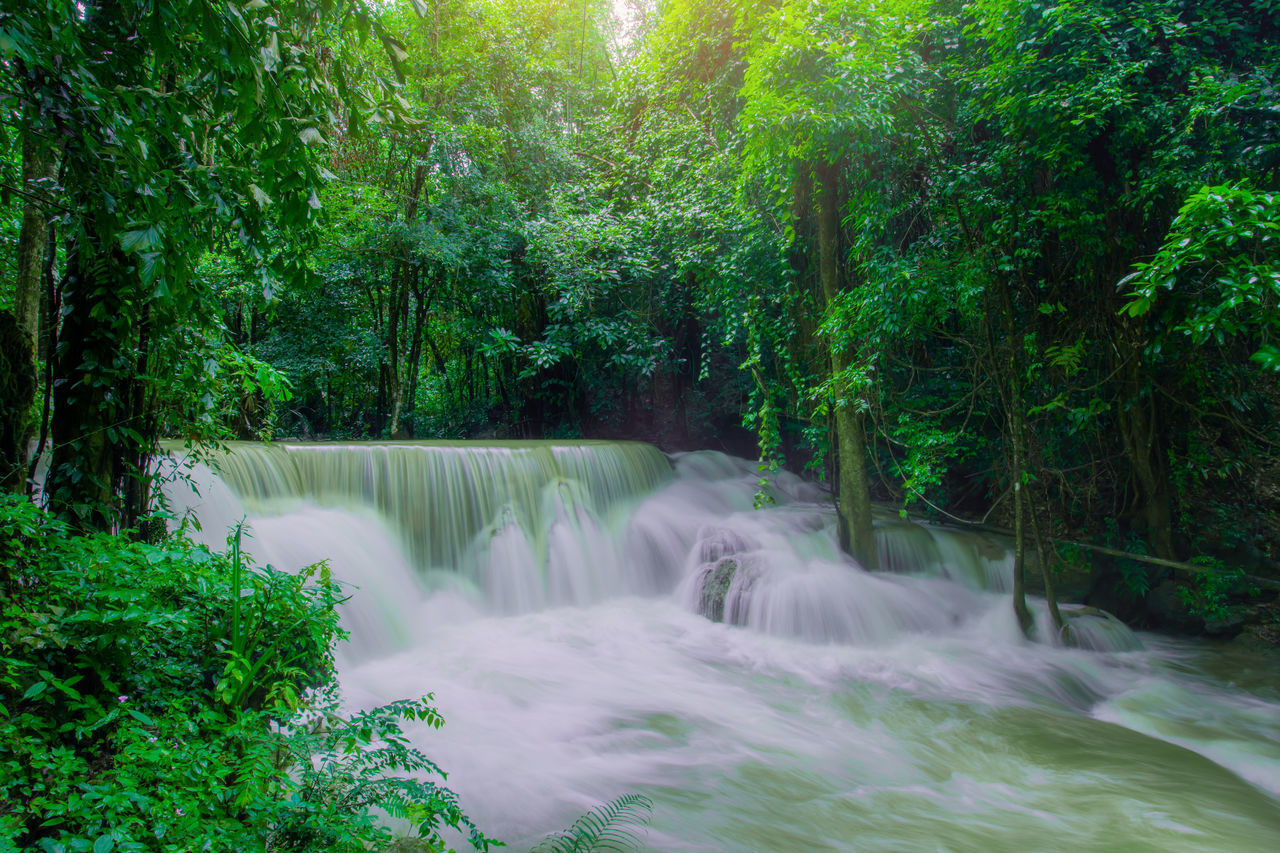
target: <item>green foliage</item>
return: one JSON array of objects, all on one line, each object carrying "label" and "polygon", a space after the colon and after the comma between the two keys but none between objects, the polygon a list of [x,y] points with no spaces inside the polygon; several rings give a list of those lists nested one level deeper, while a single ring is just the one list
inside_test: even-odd
[{"label": "green foliage", "polygon": [[[1135,271],[1121,281],[1134,289],[1124,310],[1132,317],[1146,316],[1158,303],[1165,302],[1159,321],[1162,336],[1185,335],[1198,347],[1214,341],[1218,346],[1243,333],[1262,343],[1280,331],[1280,266],[1280,195],[1268,192],[1254,192],[1243,186],[1203,187],[1190,195],[1182,205],[1155,259],[1137,264]],[[1273,345],[1262,344],[1250,358],[1274,370]]]},{"label": "green foliage", "polygon": [[149,497],[144,458],[164,425],[207,412],[208,361],[222,336],[215,300],[194,271],[205,254],[218,249],[242,261],[248,281],[265,294],[307,276],[305,256],[321,214],[322,153],[338,127],[352,131],[368,121],[412,123],[392,93],[392,80],[357,82],[346,71],[358,63],[359,44],[372,33],[393,56],[397,46],[364,2],[210,3],[193,0],[125,0],[121,2],[54,2],[16,5],[0,13],[0,59],[11,73],[1,98],[5,108],[4,131],[62,159],[57,183],[44,189],[46,206],[58,211],[67,272],[59,289],[61,325],[54,367],[53,456],[44,490],[52,506],[88,528],[110,529],[135,523]]},{"label": "green foliage", "polygon": [[1121,589],[1134,601],[1141,601],[1151,589],[1151,581],[1149,568],[1140,562],[1122,559],[1118,563]]},{"label": "green foliage", "polygon": [[[141,450],[159,433],[214,437],[585,436],[643,429],[647,409],[672,444],[711,444],[740,422],[755,433],[762,466],[837,472],[835,420],[852,415],[865,426],[875,496],[918,512],[1010,522],[1009,485],[1022,481],[1052,535],[1112,536],[1116,544],[1172,556],[1237,549],[1260,564],[1280,552],[1271,492],[1280,360],[1275,196],[1280,167],[1272,104],[1280,71],[1276,4],[1213,0],[928,3],[917,0],[669,0],[648,11],[634,41],[621,43],[603,0],[446,0],[430,3],[57,3],[0,12],[0,51],[15,83],[0,94],[0,190],[17,187],[24,141],[38,140],[65,153],[58,183],[40,190],[59,217],[54,283],[63,278],[63,349],[55,361],[54,495],[69,489],[69,514],[97,515],[108,493],[148,492]],[[13,245],[20,204],[1,197],[0,242]],[[836,293],[824,290],[824,259],[835,262]],[[833,188],[835,220],[821,217],[825,189]],[[145,513],[136,510],[97,520],[122,525]]]},{"label": "green foliage", "polygon": [[386,844],[390,834],[380,826],[372,810],[377,809],[409,823],[415,836],[437,850],[447,849],[441,831],[448,828],[464,833],[473,848],[482,851],[501,844],[484,836],[464,814],[453,792],[431,780],[432,775],[444,779],[444,772],[409,743],[400,725],[417,720],[437,730],[445,721],[429,703],[432,695],[418,700],[402,700],[348,716],[336,713],[337,701],[331,688],[326,700],[294,721],[288,731],[287,744],[297,776],[289,795],[292,802],[283,819],[271,827],[268,843],[272,849],[305,851],[353,849],[353,842]]},{"label": "green foliage", "polygon": [[596,807],[577,819],[569,829],[549,836],[535,847],[533,853],[625,853],[639,848],[643,830],[652,811],[652,803],[645,795],[628,794]]},{"label": "green foliage", "polygon": [[377,806],[410,819],[423,837],[437,839],[445,825],[468,833],[478,850],[489,844],[460,811],[452,794],[429,780],[439,769],[408,745],[398,725],[403,720],[441,721],[425,700],[404,702],[347,717],[338,712],[331,647],[339,635],[334,607],[343,594],[322,572],[292,575],[247,564],[176,540],[151,546],[108,535],[77,536],[23,499],[0,498],[0,562],[7,567],[0,609],[0,830],[0,850],[60,851],[234,849],[363,850],[390,837],[369,811]]},{"label": "green foliage", "polygon": [[[1141,601],[1152,588],[1150,566],[1142,561],[1118,558],[1116,562],[1120,588],[1131,601]],[[1115,519],[1109,519],[1105,522],[1103,543],[1119,550],[1146,556],[1149,551],[1146,543],[1134,531],[1124,535]]]},{"label": "green foliage", "polygon": [[1178,587],[1178,595],[1191,614],[1206,621],[1226,621],[1241,611],[1240,600],[1258,595],[1259,589],[1247,580],[1246,573],[1240,567],[1230,568],[1220,559],[1213,557],[1197,557],[1191,562],[1204,566],[1213,571],[1193,574],[1186,583]]}]

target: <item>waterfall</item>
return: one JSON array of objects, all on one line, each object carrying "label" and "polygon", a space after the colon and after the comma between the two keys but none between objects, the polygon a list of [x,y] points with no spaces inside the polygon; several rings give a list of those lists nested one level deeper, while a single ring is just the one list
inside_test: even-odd
[{"label": "waterfall", "polygon": [[631,507],[673,476],[667,457],[649,445],[632,442],[424,442],[231,444],[186,477],[190,489],[170,488],[170,501],[180,508],[198,507],[202,542],[220,547],[229,528],[242,518],[249,518],[247,554],[290,570],[327,558],[335,577],[363,591],[344,611],[344,624],[356,639],[349,651],[360,654],[410,643],[418,604],[427,589],[449,584],[501,613],[531,612],[555,605],[581,605],[633,591],[653,591],[665,586],[667,569],[661,562],[636,564],[623,559],[616,530],[625,526]]},{"label": "waterfall", "polygon": [[197,537],[219,548],[231,523],[247,518],[247,551],[287,570],[324,558],[352,592],[341,617],[354,636],[338,655],[344,696],[353,709],[432,692],[448,724],[408,730],[411,739],[450,772],[449,782],[484,830],[523,850],[594,805],[634,790],[655,801],[647,850],[928,849],[1269,849],[1280,828],[1280,700],[1272,678],[1247,689],[1213,676],[1197,646],[1137,635],[1103,612],[1064,605],[1067,629],[1054,633],[1043,600],[1032,599],[1039,643],[1024,638],[1009,603],[1011,556],[1002,538],[921,524],[882,511],[874,520],[885,571],[868,573],[837,548],[835,515],[827,490],[785,472],[771,474],[762,491],[772,504],[755,509],[760,475],[754,463],[707,452],[666,456],[643,444],[539,442],[479,444],[427,443],[235,446],[169,489],[174,510],[199,518]]},{"label": "waterfall", "polygon": [[[364,644],[406,637],[414,614],[395,611],[443,583],[472,592],[476,604],[504,614],[535,612],[552,606],[587,605],[621,594],[675,594],[690,610],[765,632],[827,642],[871,642],[959,623],[974,603],[967,593],[926,580],[947,580],[970,591],[1009,591],[1013,559],[1007,544],[991,536],[925,525],[879,510],[874,529],[886,574],[867,574],[837,549],[830,498],[821,487],[787,472],[772,472],[762,486],[771,506],[758,511],[753,495],[762,487],[756,464],[707,450],[668,457],[642,442],[451,442],[231,444],[198,479],[220,508],[201,512],[216,528],[253,515],[251,553],[291,569],[326,557],[346,581],[369,589],[357,607],[376,608],[362,617]],[[1072,635],[1088,647],[1123,649],[1140,645],[1121,623],[1085,617]]]},{"label": "waterfall", "polygon": [[539,547],[569,488],[587,512],[602,518],[621,502],[649,492],[670,476],[670,466],[661,452],[646,444],[617,442],[513,442],[478,444],[462,442],[406,442],[389,444],[324,443],[231,444],[230,452],[216,460],[217,470],[250,511],[270,513],[306,500],[333,507],[364,506],[378,511],[393,524],[412,561],[422,569],[454,567],[480,531],[504,520],[518,525]]}]

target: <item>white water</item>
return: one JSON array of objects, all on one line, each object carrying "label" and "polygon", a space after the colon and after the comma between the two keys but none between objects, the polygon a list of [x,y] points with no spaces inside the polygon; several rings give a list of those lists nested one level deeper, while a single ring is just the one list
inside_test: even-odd
[{"label": "white water", "polygon": [[[492,518],[473,520],[451,566],[432,561],[432,536],[460,540],[457,530],[404,531],[404,512],[383,510],[365,494],[309,493],[305,482],[253,500],[251,552],[285,568],[329,557],[335,576],[360,586],[343,617],[354,638],[339,660],[348,702],[361,707],[433,691],[447,725],[413,732],[419,746],[450,772],[448,782],[483,829],[521,851],[592,806],[634,790],[654,800],[654,816],[646,841],[649,850],[803,851],[1274,850],[1280,837],[1280,680],[1268,669],[1239,687],[1211,672],[1221,653],[1184,642],[1134,636],[1100,617],[1077,618],[1077,636],[1102,652],[1027,642],[1019,635],[1006,594],[1008,559],[998,543],[881,519],[878,536],[896,574],[867,574],[837,554],[831,512],[814,489],[786,476],[773,489],[779,507],[752,510],[752,466],[712,453],[680,458],[676,477],[647,498],[620,473],[604,496],[570,474],[514,475],[486,467],[484,477],[515,477],[526,511],[492,501]],[[738,562],[736,625],[716,624],[696,614],[699,575],[724,558]],[[210,540],[245,511],[217,480],[205,480],[200,516]]]}]

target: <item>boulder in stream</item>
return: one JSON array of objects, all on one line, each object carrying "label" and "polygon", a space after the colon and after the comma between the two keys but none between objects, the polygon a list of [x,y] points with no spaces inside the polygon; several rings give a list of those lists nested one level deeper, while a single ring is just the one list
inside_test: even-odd
[{"label": "boulder in stream", "polygon": [[714,622],[725,622],[731,624],[746,624],[746,600],[752,586],[759,575],[759,570],[735,557],[724,557],[716,561],[705,563],[700,566],[694,579],[694,585],[697,595],[697,612]]},{"label": "boulder in stream", "polygon": [[1092,651],[1113,652],[1138,650],[1144,647],[1137,635],[1121,620],[1109,612],[1091,606],[1063,604],[1059,607],[1064,622],[1061,634],[1062,644]]}]

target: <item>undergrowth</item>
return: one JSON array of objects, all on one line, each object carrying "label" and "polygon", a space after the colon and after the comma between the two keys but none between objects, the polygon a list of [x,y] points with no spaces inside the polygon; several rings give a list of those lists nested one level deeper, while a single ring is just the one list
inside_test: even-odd
[{"label": "undergrowth", "polygon": [[339,711],[332,647],[342,636],[334,609],[343,593],[321,567],[295,574],[245,565],[239,559],[179,540],[150,545],[106,534],[77,535],[20,497],[0,496],[0,853],[16,851],[248,851],[252,850],[365,851],[390,843],[391,835],[374,809],[405,819],[432,850],[444,850],[443,828],[460,831],[478,851],[495,844],[474,827],[449,789],[434,782],[444,774],[406,740],[400,723],[416,719],[437,727],[442,720],[426,699],[399,702],[349,717]]}]

